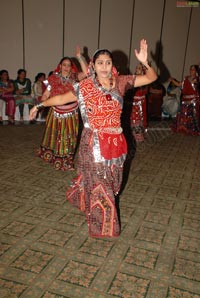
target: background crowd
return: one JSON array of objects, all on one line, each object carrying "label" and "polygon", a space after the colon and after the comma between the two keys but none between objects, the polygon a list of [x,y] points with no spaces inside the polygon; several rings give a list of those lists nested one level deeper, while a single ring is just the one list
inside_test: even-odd
[{"label": "background crowd", "polygon": [[[199,130],[199,90],[200,64],[191,65],[188,75],[182,81],[178,81],[176,78],[170,77],[164,84],[160,82],[159,78],[150,85],[133,89],[130,100],[132,105],[132,111],[130,114],[130,126],[137,142],[143,141],[145,132],[146,131],[150,120],[175,119],[173,127],[173,131],[183,131],[181,132],[196,134]],[[49,91],[47,89],[48,78],[55,74],[56,70],[49,72],[48,76],[42,72],[37,73],[33,83],[27,76],[27,71],[24,69],[18,69],[16,79],[10,79],[8,70],[0,70],[0,124],[23,124],[25,119],[27,123],[37,123],[41,121],[45,121],[47,114],[47,109],[38,114],[36,121],[28,121],[28,115],[31,107],[40,102],[44,93]],[[134,74],[141,75],[145,73],[145,68],[140,64],[138,64]],[[23,116],[26,112],[26,117]]]},{"label": "background crowd", "polygon": [[[15,120],[19,120],[22,124],[24,121],[24,109],[27,104],[29,111],[32,106],[36,103],[41,100],[41,97],[45,89],[46,89],[45,84],[46,75],[43,73],[38,73],[33,84],[27,76],[27,71],[24,69],[20,69],[17,71],[17,75],[16,79],[10,79],[8,71],[4,69],[0,71],[0,124],[3,124],[3,120],[8,120],[8,124],[14,125]],[[19,118],[17,117],[17,113],[19,114]]]}]

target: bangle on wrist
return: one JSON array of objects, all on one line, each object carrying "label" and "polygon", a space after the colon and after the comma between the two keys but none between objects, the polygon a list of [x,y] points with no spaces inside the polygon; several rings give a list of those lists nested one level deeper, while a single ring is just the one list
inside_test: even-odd
[{"label": "bangle on wrist", "polygon": [[151,68],[151,66],[148,60],[144,62],[141,63],[148,69],[150,66]]},{"label": "bangle on wrist", "polygon": [[36,109],[39,110],[43,108],[44,108],[44,106],[42,102],[36,105]]},{"label": "bangle on wrist", "polygon": [[80,61],[83,61],[84,59],[84,57],[82,55],[76,58]]}]

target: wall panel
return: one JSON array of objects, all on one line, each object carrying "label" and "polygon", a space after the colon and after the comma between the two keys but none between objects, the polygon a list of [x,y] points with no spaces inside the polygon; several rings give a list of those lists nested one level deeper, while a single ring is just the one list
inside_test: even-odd
[{"label": "wall panel", "polygon": [[199,37],[200,23],[200,8],[193,8],[192,10],[191,21],[189,31],[188,42],[186,54],[186,58],[184,70],[184,76],[188,74],[190,65],[200,63],[200,42]]},{"label": "wall panel", "polygon": [[[161,27],[162,25],[163,10],[164,4],[164,0],[157,0],[145,1],[135,0],[134,14],[133,19],[132,42],[131,48],[130,67],[131,71],[134,73],[136,65],[138,63],[134,53],[134,49],[139,49],[139,43],[142,38],[146,39],[148,43],[149,60],[152,60],[152,65],[156,67],[159,49],[160,37],[162,29]],[[152,51],[152,56],[151,54]]]},{"label": "wall panel", "polygon": [[25,67],[27,71],[27,76],[33,80],[35,76],[38,72],[45,72],[47,75],[50,70],[55,69],[55,68],[62,57],[63,39],[63,0],[42,0],[44,1],[36,0],[24,0],[24,14],[25,36]]},{"label": "wall panel", "polygon": [[177,8],[175,1],[161,0],[125,0],[78,0],[74,1],[68,0],[5,0],[1,0],[1,16],[0,21],[1,29],[1,63],[0,68],[7,68],[12,78],[16,78],[16,73],[19,68],[25,67],[32,82],[37,72],[41,71],[46,73],[55,68],[63,55],[74,56],[76,44],[87,48],[90,58],[98,47],[105,47],[113,51],[117,66],[120,72],[126,72],[128,67],[134,73],[137,62],[134,53],[134,49],[139,47],[139,42],[141,38],[147,39],[149,46],[149,57],[161,76],[163,80],[171,75],[181,79],[188,71],[190,64],[200,62],[200,46],[198,34],[200,23],[200,9],[187,7]]},{"label": "wall panel", "polygon": [[10,76],[10,78],[15,79],[16,77],[16,73],[19,68],[23,66],[23,38],[22,15],[22,0],[6,0],[1,3],[1,14],[0,21],[1,35],[0,50],[1,56],[0,69],[8,69]]},{"label": "wall panel", "polygon": [[184,62],[185,54],[185,46],[186,48],[188,30],[190,14],[190,8],[185,8],[176,7],[175,3],[171,1],[166,1],[166,4],[164,18],[162,39],[161,40],[163,47],[163,52],[162,59],[159,66],[160,68],[161,76],[167,80],[167,76],[164,72],[166,66],[170,75],[180,80],[181,80]]},{"label": "wall panel", "polygon": [[120,73],[125,73],[127,69],[129,63],[128,58],[129,58],[130,44],[130,40],[132,20],[133,6],[133,0],[120,1],[112,0],[102,0],[102,6],[100,24],[100,39],[99,48],[107,48],[112,51],[114,55],[115,63]]},{"label": "wall panel", "polygon": [[76,46],[80,45],[82,49],[86,47],[88,52],[88,56],[91,56],[96,49],[98,45],[99,16],[100,0],[83,0],[85,1],[79,0],[75,1],[65,0],[65,28],[64,49],[65,55],[74,56]]}]

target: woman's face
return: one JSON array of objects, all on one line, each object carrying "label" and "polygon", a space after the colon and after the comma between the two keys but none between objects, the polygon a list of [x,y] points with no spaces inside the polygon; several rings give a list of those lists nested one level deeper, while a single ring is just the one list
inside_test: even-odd
[{"label": "woman's face", "polygon": [[141,64],[140,64],[136,66],[136,70],[135,73],[136,75],[140,75],[143,74],[143,69]]},{"label": "woman's face", "polygon": [[98,57],[95,61],[94,65],[94,69],[98,78],[109,78],[111,74],[113,63],[112,65],[112,60],[109,55],[105,54],[102,54],[98,56]]},{"label": "woman's face", "polygon": [[23,81],[26,77],[26,72],[22,71],[19,75],[19,80]]},{"label": "woman's face", "polygon": [[45,75],[43,75],[39,77],[41,78],[37,79],[42,82],[43,81],[46,79]]},{"label": "woman's face", "polygon": [[190,69],[190,75],[191,77],[195,77],[196,75],[196,70],[194,66],[191,66]]},{"label": "woman's face", "polygon": [[3,81],[7,81],[8,79],[8,73],[7,72],[3,72],[1,76],[1,80]]},{"label": "woman's face", "polygon": [[70,60],[66,59],[61,63],[61,75],[64,76],[69,76],[71,72],[72,67],[71,62]]}]

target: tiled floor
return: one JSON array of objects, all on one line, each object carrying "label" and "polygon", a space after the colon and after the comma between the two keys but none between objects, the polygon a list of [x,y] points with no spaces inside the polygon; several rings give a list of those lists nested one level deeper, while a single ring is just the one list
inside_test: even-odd
[{"label": "tiled floor", "polygon": [[89,239],[84,215],[68,203],[65,198],[65,191],[76,172],[62,172],[53,170],[52,166],[44,162],[35,156],[35,151],[39,145],[45,125],[1,126],[0,131],[1,142],[0,146],[1,164],[0,172],[1,182],[0,193],[1,197],[0,212],[0,298],[7,298],[68,298],[109,298],[113,297],[132,298],[200,298],[200,138],[172,134],[166,121],[152,126],[148,133],[144,144],[138,146],[136,154],[132,163],[128,181],[120,199],[120,209],[122,228],[121,236],[116,239]]}]

